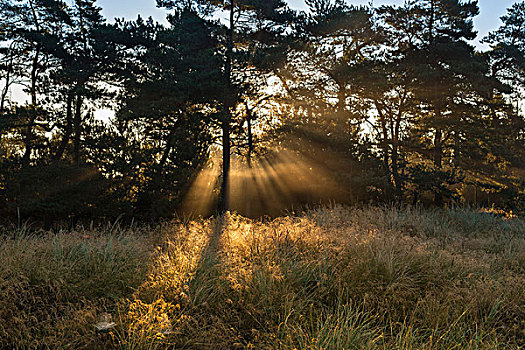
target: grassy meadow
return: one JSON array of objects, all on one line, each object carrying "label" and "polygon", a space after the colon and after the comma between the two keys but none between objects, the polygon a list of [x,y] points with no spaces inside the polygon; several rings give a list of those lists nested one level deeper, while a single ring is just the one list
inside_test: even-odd
[{"label": "grassy meadow", "polygon": [[[0,245],[0,348],[17,349],[321,349],[517,349],[525,347],[525,221],[466,209],[442,210],[390,207],[348,208],[332,206],[274,219],[250,220],[231,213],[217,218],[184,222],[166,222],[154,227],[123,227],[118,224],[96,229],[79,227],[72,231],[41,232],[25,227],[4,230]],[[102,320],[108,323],[107,330],[96,329]]]}]

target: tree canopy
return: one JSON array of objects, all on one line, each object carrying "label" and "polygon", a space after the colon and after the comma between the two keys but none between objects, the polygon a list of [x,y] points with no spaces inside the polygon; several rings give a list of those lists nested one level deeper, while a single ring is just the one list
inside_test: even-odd
[{"label": "tree canopy", "polygon": [[[358,6],[343,0],[307,0],[308,11],[296,12],[283,0],[176,1],[157,0],[157,5],[168,10],[167,26],[141,16],[132,21],[104,19],[95,0],[5,0],[0,5],[0,213],[5,222],[30,218],[50,225],[55,220],[103,219],[110,217],[153,219],[181,214],[206,214],[215,211],[236,210],[249,215],[271,214],[296,205],[333,200],[351,204],[374,201],[446,206],[463,204],[493,206],[518,212],[525,210],[525,120],[523,110],[525,51],[525,2],[515,3],[503,17],[501,27],[482,39],[491,49],[481,52],[470,43],[477,36],[472,19],[479,13],[477,1],[445,0],[406,1],[404,5]],[[105,120],[96,119],[96,110],[113,109],[115,117]],[[187,204],[190,196],[195,203],[208,201],[205,207]],[[13,91],[22,91],[26,99],[17,98]]]}]

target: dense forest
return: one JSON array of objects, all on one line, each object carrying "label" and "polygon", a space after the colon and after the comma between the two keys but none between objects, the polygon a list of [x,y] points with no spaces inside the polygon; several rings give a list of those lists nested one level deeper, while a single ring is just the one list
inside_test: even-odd
[{"label": "dense forest", "polygon": [[[310,203],[333,201],[344,203],[400,203],[447,207],[462,205],[492,207],[516,213],[525,211],[525,120],[522,102],[525,80],[525,2],[518,2],[506,11],[501,27],[482,39],[491,49],[481,52],[471,43],[477,36],[472,20],[480,12],[476,1],[444,0],[407,1],[401,6],[356,6],[342,0],[306,0],[310,11],[296,12],[284,0],[157,0],[157,6],[168,9],[167,26],[139,16],[135,21],[105,19],[94,0],[2,0],[0,8],[0,219],[4,223],[31,220],[49,225],[54,221],[101,220],[120,217],[151,220],[183,213],[204,214],[231,209],[248,216],[276,213]],[[100,108],[115,110],[113,119],[94,118]],[[15,89],[24,89],[25,102],[16,97]]]}]

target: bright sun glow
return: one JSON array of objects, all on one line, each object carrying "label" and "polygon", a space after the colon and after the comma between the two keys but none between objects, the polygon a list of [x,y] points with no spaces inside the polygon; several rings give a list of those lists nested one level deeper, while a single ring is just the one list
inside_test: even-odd
[{"label": "bright sun glow", "polygon": [[[240,157],[232,158],[232,167],[229,180],[230,184],[229,196],[231,209],[248,216],[253,216],[265,213],[272,215],[277,215],[288,209],[300,206],[309,203],[341,199],[348,195],[348,191],[340,188],[333,174],[326,169],[326,160],[330,158],[339,160],[336,155],[328,153],[323,161],[310,158],[300,153],[288,149],[272,150],[267,155],[259,157],[254,161],[251,169]],[[185,198],[182,211],[186,214],[199,215],[206,215],[210,213],[218,199],[218,187],[221,182],[221,162],[218,156],[212,158],[208,165],[200,172],[191,186]]]}]

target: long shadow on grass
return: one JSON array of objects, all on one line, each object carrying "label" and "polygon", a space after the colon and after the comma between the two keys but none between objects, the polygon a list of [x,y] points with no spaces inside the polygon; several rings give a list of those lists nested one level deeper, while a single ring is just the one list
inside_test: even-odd
[{"label": "long shadow on grass", "polygon": [[191,295],[190,295],[193,306],[199,306],[204,304],[213,299],[213,295],[219,292],[216,287],[221,274],[220,265],[218,254],[222,248],[222,244],[221,240],[228,225],[229,217],[227,213],[226,215],[216,217],[212,228],[210,231],[208,241],[205,247],[202,251],[198,264],[192,279],[188,283]]}]

